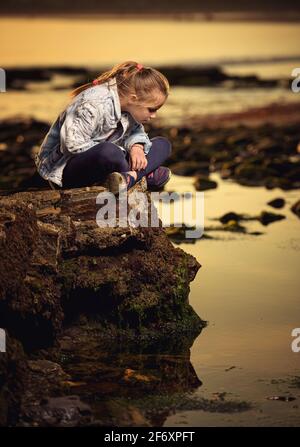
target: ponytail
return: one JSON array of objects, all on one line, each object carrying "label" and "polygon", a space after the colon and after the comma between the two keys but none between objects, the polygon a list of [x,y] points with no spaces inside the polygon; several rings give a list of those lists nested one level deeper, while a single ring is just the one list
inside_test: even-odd
[{"label": "ponytail", "polygon": [[102,84],[106,82],[110,79],[115,78],[119,94],[124,97],[131,93],[136,94],[139,99],[142,100],[150,96],[153,92],[153,90],[158,89],[163,95],[167,97],[169,93],[169,83],[166,77],[156,69],[150,67],[146,67],[133,61],[127,61],[116,65],[111,69],[101,74],[92,81],[82,85],[73,90],[70,94],[71,98],[73,98],[83,91],[96,85]]}]

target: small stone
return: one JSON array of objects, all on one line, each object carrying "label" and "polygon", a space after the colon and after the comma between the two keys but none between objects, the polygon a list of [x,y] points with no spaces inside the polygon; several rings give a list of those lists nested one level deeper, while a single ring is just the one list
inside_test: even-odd
[{"label": "small stone", "polygon": [[234,212],[229,212],[225,214],[219,219],[221,223],[225,224],[231,221],[240,222],[238,221],[242,220],[242,216]]},{"label": "small stone", "polygon": [[267,203],[268,205],[277,209],[283,208],[285,204],[285,200],[282,198],[277,198],[272,200]]},{"label": "small stone", "polygon": [[291,207],[291,211],[295,214],[300,218],[300,200],[299,200]]},{"label": "small stone", "polygon": [[284,215],[272,213],[264,211],[263,210],[258,218],[258,219],[263,225],[267,225],[273,222],[281,220],[286,218]]},{"label": "small stone", "polygon": [[204,191],[210,189],[214,189],[218,187],[217,182],[211,180],[207,177],[202,176],[198,176],[195,181],[194,185],[196,190],[199,191]]}]

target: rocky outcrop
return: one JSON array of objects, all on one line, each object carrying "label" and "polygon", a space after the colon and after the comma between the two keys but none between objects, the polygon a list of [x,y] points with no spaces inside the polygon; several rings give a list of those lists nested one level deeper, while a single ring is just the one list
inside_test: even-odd
[{"label": "rocky outcrop", "polygon": [[284,190],[300,189],[300,155],[299,106],[293,112],[295,123],[284,124],[280,125],[262,122],[254,126],[250,125],[245,126],[239,123],[241,113],[231,118],[230,125],[225,126],[222,120],[222,116],[217,116],[213,119],[205,121],[200,118],[188,124],[189,127],[173,128],[158,128],[151,131],[155,135],[164,135],[171,139],[173,148],[172,153],[166,164],[177,175],[195,176],[199,178],[203,176],[209,178],[209,173],[218,171],[223,179],[231,179],[242,185],[249,186],[264,186],[268,189],[280,188]]},{"label": "rocky outcrop", "polygon": [[[202,66],[187,65],[179,66],[162,66],[157,68],[165,74],[172,85],[187,86],[218,86],[225,85],[231,88],[254,88],[273,88],[279,86],[289,88],[289,79],[262,79],[255,75],[231,75],[225,72],[221,67],[212,65]],[[59,74],[65,76],[65,82],[69,80],[70,86],[76,87],[87,82],[87,79],[92,79],[98,76],[99,72],[106,71],[110,67],[103,67],[96,71],[91,71],[83,67],[73,67],[56,66],[45,68],[41,67],[19,68],[11,68],[7,70],[7,88],[17,90],[25,90],[30,87],[30,82],[46,83],[45,88],[49,87],[55,75]],[[56,89],[66,87],[63,83],[62,86],[56,85]]]},{"label": "rocky outcrop", "polygon": [[[244,125],[240,124],[244,113],[237,113],[230,116],[217,115],[213,117],[204,117],[189,121],[186,126],[176,127],[145,127],[152,137],[159,135],[169,138],[172,142],[172,153],[166,163],[176,175],[201,177],[209,180],[209,173],[218,171],[223,179],[231,179],[242,185],[251,186],[264,186],[269,189],[278,187],[284,190],[298,189],[300,185],[300,161],[299,146],[300,136],[299,125],[300,109],[297,103],[285,106],[270,108],[264,112],[265,116],[260,117],[260,109],[250,112],[258,121],[257,125],[250,124],[251,120]],[[49,127],[48,124],[31,119],[12,118],[1,122],[0,127],[0,164],[1,168],[0,183],[0,194],[5,195],[18,191],[28,191],[49,189],[49,185],[37,174],[33,159]],[[279,114],[279,123],[271,120]],[[203,179],[200,183],[200,190],[204,184]]]},{"label": "rocky outcrop", "polygon": [[[188,304],[188,285],[193,279],[199,267],[198,262],[191,256],[179,249],[174,248],[161,227],[113,227],[101,228],[97,225],[96,216],[100,206],[96,204],[96,196],[105,189],[99,186],[80,189],[17,193],[1,199],[0,229],[1,258],[0,287],[0,327],[7,327],[15,337],[21,340],[26,348],[47,346],[53,342],[62,329],[64,321],[76,318],[81,314],[91,315],[109,327],[111,335],[122,332],[127,336],[146,338],[169,337],[170,333],[185,332],[198,333],[201,323]],[[147,203],[141,211],[145,215],[149,212]],[[134,191],[143,191],[143,185],[138,185]],[[130,208],[137,206],[134,201]]]},{"label": "rocky outcrop", "polygon": [[[194,278],[200,266],[194,257],[173,246],[166,235],[160,221],[156,228],[130,225],[101,228],[95,219],[100,206],[96,202],[97,195],[105,190],[101,185],[77,189],[23,192],[1,197],[0,202],[0,239],[1,251],[0,276],[0,325],[9,334],[7,353],[1,354],[0,371],[0,425],[80,425],[93,422],[90,408],[76,396],[72,398],[71,391],[78,381],[78,374],[74,376],[74,365],[67,372],[65,359],[86,351],[87,346],[93,350],[88,357],[96,354],[95,340],[111,352],[121,346],[136,346],[147,351],[159,346],[176,352],[188,352],[193,341],[205,324],[192,309],[188,302],[189,284]],[[144,218],[157,211],[149,206],[151,202],[144,183],[140,182],[131,190],[128,200],[128,216],[134,211],[137,218]],[[144,376],[128,368],[123,381],[126,386]],[[88,367],[84,353],[84,380],[96,373]],[[143,192],[148,199],[140,203],[138,194]],[[102,359],[96,369],[105,371]],[[199,385],[198,379],[191,380]]]}]

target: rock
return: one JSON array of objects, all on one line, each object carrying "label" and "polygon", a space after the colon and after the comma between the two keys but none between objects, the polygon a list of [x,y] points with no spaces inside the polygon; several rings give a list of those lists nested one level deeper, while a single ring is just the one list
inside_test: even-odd
[{"label": "rock", "polygon": [[[278,188],[288,190],[300,188],[300,161],[297,149],[300,138],[300,132],[298,124],[285,124],[280,126],[269,124],[258,125],[270,114],[270,110],[264,111],[266,117],[260,115],[260,109],[250,112],[257,117],[258,123],[256,127],[241,125],[239,120],[243,113],[233,117],[210,117],[180,127],[146,127],[153,137],[157,135],[164,135],[171,139],[173,148],[172,153],[166,164],[178,175],[196,175],[200,174],[208,176],[209,172],[220,171],[222,178],[227,179],[232,178],[240,184],[248,186],[264,186],[269,189]],[[36,173],[33,157],[49,128],[49,124],[30,119],[21,119],[13,118],[0,123],[0,164],[1,168],[0,185],[1,195],[17,191],[49,189],[48,184],[41,179]],[[291,110],[294,117],[299,115],[299,109]],[[223,125],[227,118],[230,122],[230,127]],[[282,113],[287,114],[285,108]]]},{"label": "rock", "polygon": [[32,426],[32,421],[34,421],[33,425],[41,427],[69,427],[84,426],[92,422],[91,410],[90,406],[81,401],[79,397],[75,395],[68,395],[70,396],[44,398],[39,403],[29,406],[23,410],[22,418],[18,425],[25,426],[27,425]]},{"label": "rock", "polygon": [[238,163],[234,161],[232,162],[228,162],[222,163],[222,165],[220,167],[220,175],[222,179],[228,179],[232,177],[233,177],[235,168],[238,166]]},{"label": "rock", "polygon": [[34,373],[42,376],[44,375],[48,377],[52,376],[56,379],[66,380],[70,378],[62,369],[60,365],[51,361],[42,359],[37,359],[39,360],[29,360],[28,362],[28,366],[30,370]]},{"label": "rock", "polygon": [[[200,173],[206,175],[210,172],[219,171],[223,179],[232,179],[245,186],[264,186],[269,189],[278,188],[288,190],[300,188],[300,170],[299,165],[300,161],[297,149],[300,137],[300,132],[298,124],[284,124],[279,126],[275,124],[261,124],[273,110],[265,111],[266,116],[260,116],[260,108],[256,111],[252,111],[252,115],[257,115],[257,122],[255,128],[252,124],[247,127],[240,124],[242,113],[231,117],[200,117],[196,120],[189,122],[189,128],[184,127],[184,132],[181,136],[181,128],[167,128],[150,129],[151,133],[165,135],[172,139],[173,150],[170,158],[167,162],[170,167],[175,169],[179,175],[196,175],[199,166]],[[294,118],[299,117],[299,107],[292,111]],[[281,112],[285,114],[285,109]],[[227,121],[231,123],[225,125]]]},{"label": "rock", "polygon": [[251,163],[248,161],[242,163],[235,168],[234,173],[234,177],[240,184],[248,186],[259,186],[263,185],[268,178],[276,176],[276,171],[270,168],[268,168],[260,164],[256,163]]},{"label": "rock", "polygon": [[[171,241],[178,244],[182,243],[193,244],[197,242],[200,238],[187,238],[186,233],[188,231],[195,231],[197,230],[195,226],[191,227],[188,227],[184,225],[180,227],[169,227],[165,229],[167,235]],[[205,237],[205,235],[202,235],[201,238]]]},{"label": "rock", "polygon": [[11,426],[16,424],[21,405],[21,400],[26,388],[26,384],[28,372],[27,368],[26,357],[21,343],[13,338],[6,330],[6,353],[1,352],[0,355],[0,426]]},{"label": "rock", "polygon": [[255,144],[251,152],[255,154],[262,153],[266,156],[276,156],[281,154],[282,152],[282,148],[280,144],[276,144],[271,136],[270,137],[266,137],[262,138],[259,142]]},{"label": "rock", "polygon": [[226,231],[228,231],[240,233],[247,233],[245,226],[243,226],[238,222],[234,220],[229,220],[224,226],[223,230]]},{"label": "rock", "polygon": [[221,223],[226,224],[231,221],[240,222],[238,221],[243,220],[243,215],[235,213],[236,212],[229,212],[220,217],[219,219]]},{"label": "rock", "polygon": [[[261,79],[254,75],[228,75],[219,66],[188,66],[162,66],[157,68],[166,75],[172,85],[208,86],[223,85],[229,88],[242,88],[260,87],[269,88],[280,85],[281,80],[271,79]],[[7,86],[11,89],[27,89],[27,82],[40,82],[51,81],[54,75],[58,74],[70,77],[70,83],[73,82],[73,88],[86,83],[86,79],[93,79],[99,72],[90,71],[83,67],[73,67],[55,66],[46,69],[42,68],[11,68],[7,70]],[[101,71],[105,71],[110,67],[101,67]],[[76,76],[76,80],[74,83],[74,76]]]},{"label": "rock", "polygon": [[174,174],[178,175],[187,176],[192,176],[201,173],[208,174],[209,172],[209,164],[208,162],[204,162],[190,161],[191,162],[185,161],[181,161],[183,162],[178,162],[170,165],[170,168]]},{"label": "rock", "polygon": [[195,189],[198,191],[204,191],[210,189],[214,189],[218,187],[217,182],[214,181],[209,179],[208,177],[202,176],[197,176],[197,177],[194,183]]},{"label": "rock", "polygon": [[208,85],[217,85],[222,82],[229,78],[220,68],[212,66],[204,67],[190,67],[175,66],[171,67],[163,67],[163,72],[168,78],[172,85],[207,86]]},{"label": "rock", "polygon": [[[0,233],[1,256],[0,275],[0,327],[7,327],[17,339],[21,339],[26,351],[52,345],[63,328],[64,319],[77,317],[82,314],[96,318],[105,325],[108,321],[123,331],[123,336],[140,337],[144,340],[167,337],[172,333],[176,334],[180,325],[180,338],[185,332],[194,336],[204,326],[188,304],[189,285],[200,266],[194,257],[174,248],[161,227],[135,227],[131,225],[101,228],[97,225],[96,215],[100,207],[95,204],[97,195],[106,189],[96,186],[70,190],[55,190],[18,193],[1,198]],[[145,192],[145,185],[139,183],[131,192],[131,203],[129,210],[137,209],[134,192]],[[148,218],[148,206],[139,212]]]},{"label": "rock", "polygon": [[[96,393],[101,399],[108,391],[126,394],[128,387],[149,393],[155,389],[162,391],[162,372],[147,372],[148,366],[140,367],[140,360],[120,369],[119,358],[112,368],[113,346],[123,346],[154,351],[162,346],[172,352],[186,353],[197,336],[205,325],[188,303],[189,284],[194,278],[200,266],[194,257],[173,246],[166,235],[161,223],[156,227],[140,227],[132,225],[109,227],[99,227],[95,218],[100,206],[96,202],[99,193],[107,192],[101,185],[67,190],[53,190],[16,193],[0,198],[0,245],[1,253],[0,276],[0,325],[17,338],[8,364],[0,358],[0,378],[5,377],[5,387],[0,380],[0,423],[22,426],[64,426],[103,425],[105,420],[94,420],[94,410],[77,396],[69,396],[70,392],[83,393],[86,399],[93,399]],[[165,361],[163,373],[169,381],[163,386],[179,388],[200,386],[189,361],[189,355],[185,354],[183,365]],[[135,210],[144,218],[150,213],[150,197],[143,180],[130,190],[128,216]],[[140,409],[132,405],[128,410],[128,417],[122,419],[117,411],[111,417],[116,425],[149,425],[148,420]],[[138,203],[138,192],[146,193],[146,203]],[[103,344],[109,357],[98,347]],[[171,371],[175,378],[170,383]],[[187,381],[187,366],[190,370]],[[75,359],[80,360],[76,366]]]},{"label": "rock", "polygon": [[60,286],[53,278],[57,271],[56,260],[56,252],[59,242],[59,234],[49,230],[46,224],[37,221],[37,217],[34,210],[30,206],[30,202],[26,204],[21,199],[1,199],[0,228],[0,242],[1,252],[0,275],[0,326],[9,329],[14,337],[21,339],[25,347],[32,341],[38,344],[50,340],[54,330],[58,329],[63,315],[59,298],[60,294]]},{"label": "rock", "polygon": [[263,210],[258,218],[258,220],[264,225],[269,225],[269,224],[286,218],[286,216],[279,214],[272,213],[264,211]]},{"label": "rock", "polygon": [[267,204],[272,207],[278,209],[283,208],[285,204],[285,199],[281,198],[278,198],[274,199],[268,202]]},{"label": "rock", "polygon": [[[57,74],[72,76],[78,75],[82,75],[83,81],[82,83],[85,83],[89,73],[85,68],[78,67],[78,68],[71,67],[55,66],[57,67],[37,68],[7,68],[7,88],[11,89],[22,90],[27,89],[29,82],[47,82],[51,81],[54,75]],[[70,83],[72,82],[70,78]]]},{"label": "rock", "polygon": [[299,200],[291,207],[291,211],[295,214],[300,218],[300,200]]},{"label": "rock", "polygon": [[35,164],[33,159],[34,155],[34,148],[38,147],[49,128],[49,124],[28,118],[28,119],[11,118],[1,122],[0,127],[0,139],[6,146],[5,150],[0,151],[0,164],[1,168],[0,183],[0,193],[2,194],[7,190],[13,189],[16,191],[19,189],[23,190],[31,187],[40,188],[47,186],[49,188],[47,182],[37,175]]},{"label": "rock", "polygon": [[268,225],[270,223],[284,219],[285,219],[285,215],[277,214],[263,211],[257,216],[252,216],[245,214],[240,214],[233,212],[229,212],[225,214],[219,218],[213,220],[218,220],[225,226],[221,227],[206,227],[206,231],[230,231],[243,232],[249,234],[256,235],[260,235],[260,232],[254,232],[248,233],[245,227],[239,224],[243,221],[253,221],[257,220],[264,225]]},{"label": "rock", "polygon": [[145,417],[140,409],[132,405],[127,405],[123,402],[111,399],[105,402],[104,403],[101,409],[101,413],[97,416],[100,417],[101,423],[98,422],[98,425],[103,425],[113,427],[150,427],[151,425]]}]

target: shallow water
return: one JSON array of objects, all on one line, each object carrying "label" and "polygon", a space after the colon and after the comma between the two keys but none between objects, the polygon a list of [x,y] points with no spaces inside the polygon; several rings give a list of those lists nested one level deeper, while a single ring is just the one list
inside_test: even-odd
[{"label": "shallow water", "polygon": [[[298,23],[246,22],[209,22],[201,21],[154,19],[91,19],[81,18],[1,17],[0,22],[0,59],[2,68],[17,67],[49,67],[55,65],[89,67],[96,70],[126,60],[138,60],[146,64],[158,65],[181,64],[214,64],[223,68],[227,74],[248,75],[256,75],[262,78],[292,79],[292,69],[300,66],[300,53],[299,48],[300,28]],[[299,102],[300,96],[283,86],[275,88],[232,88],[228,86],[200,88],[173,87],[167,102],[157,115],[161,124],[177,125],[183,120],[201,114],[238,112],[249,108],[263,106],[274,103]],[[1,95],[0,118],[21,114],[52,122],[69,102],[70,82],[77,79],[56,75],[51,83],[29,83],[29,91],[8,91]],[[48,90],[58,86],[60,90]],[[176,52],[173,46],[176,41]]]},{"label": "shallow water", "polygon": [[220,63],[253,60],[277,57],[291,57],[299,61],[299,48],[300,28],[298,23],[246,22],[211,22],[180,20],[182,21],[163,20],[105,19],[51,18],[29,17],[25,18],[3,17],[0,21],[1,63],[2,68],[18,65],[30,66],[35,65],[81,65],[94,67],[114,64],[124,60],[137,60],[147,64],[194,63]]},{"label": "shallow water", "polygon": [[[300,326],[300,306],[299,301],[300,221],[288,208],[300,197],[297,191],[285,192],[277,189],[270,191],[260,187],[243,187],[229,181],[222,181],[217,174],[212,176],[219,184],[218,189],[205,192],[205,225],[211,224],[210,219],[231,211],[256,215],[263,210],[274,211],[286,215],[286,219],[265,227],[257,222],[247,222],[248,231],[263,231],[264,235],[254,236],[230,233],[215,233],[220,240],[201,239],[194,244],[180,244],[181,248],[195,256],[202,266],[191,286],[190,303],[199,315],[210,323],[194,342],[191,352],[191,363],[203,384],[196,392],[196,396],[212,399],[216,393],[226,393],[225,400],[233,399],[251,401],[254,409],[241,413],[225,415],[200,411],[182,412],[168,417],[164,426],[179,425],[201,426],[210,425],[300,425],[300,389],[290,387],[290,378],[300,375],[300,353],[293,353],[291,347],[291,331]],[[174,176],[167,189],[182,192],[191,190],[191,179]],[[280,210],[274,210],[265,203],[276,197],[286,198],[286,206]],[[268,400],[272,396],[294,396],[296,400],[288,402]]]},{"label": "shallow water", "polygon": [[[172,87],[170,95],[163,108],[158,111],[155,121],[157,125],[177,126],[190,119],[200,115],[230,113],[238,112],[255,107],[264,106],[275,103],[283,104],[300,102],[300,94],[296,94],[286,88],[280,87],[272,89],[264,88],[251,89],[241,88],[233,90],[229,88],[223,87],[214,88],[212,87]],[[1,95],[1,100],[0,119],[10,117],[14,117],[16,114],[24,116],[31,116],[36,119],[48,122],[50,124],[55,120],[57,116],[65,107],[69,103],[68,95],[71,90],[61,90],[57,91],[37,89],[33,91],[9,91]]]}]

